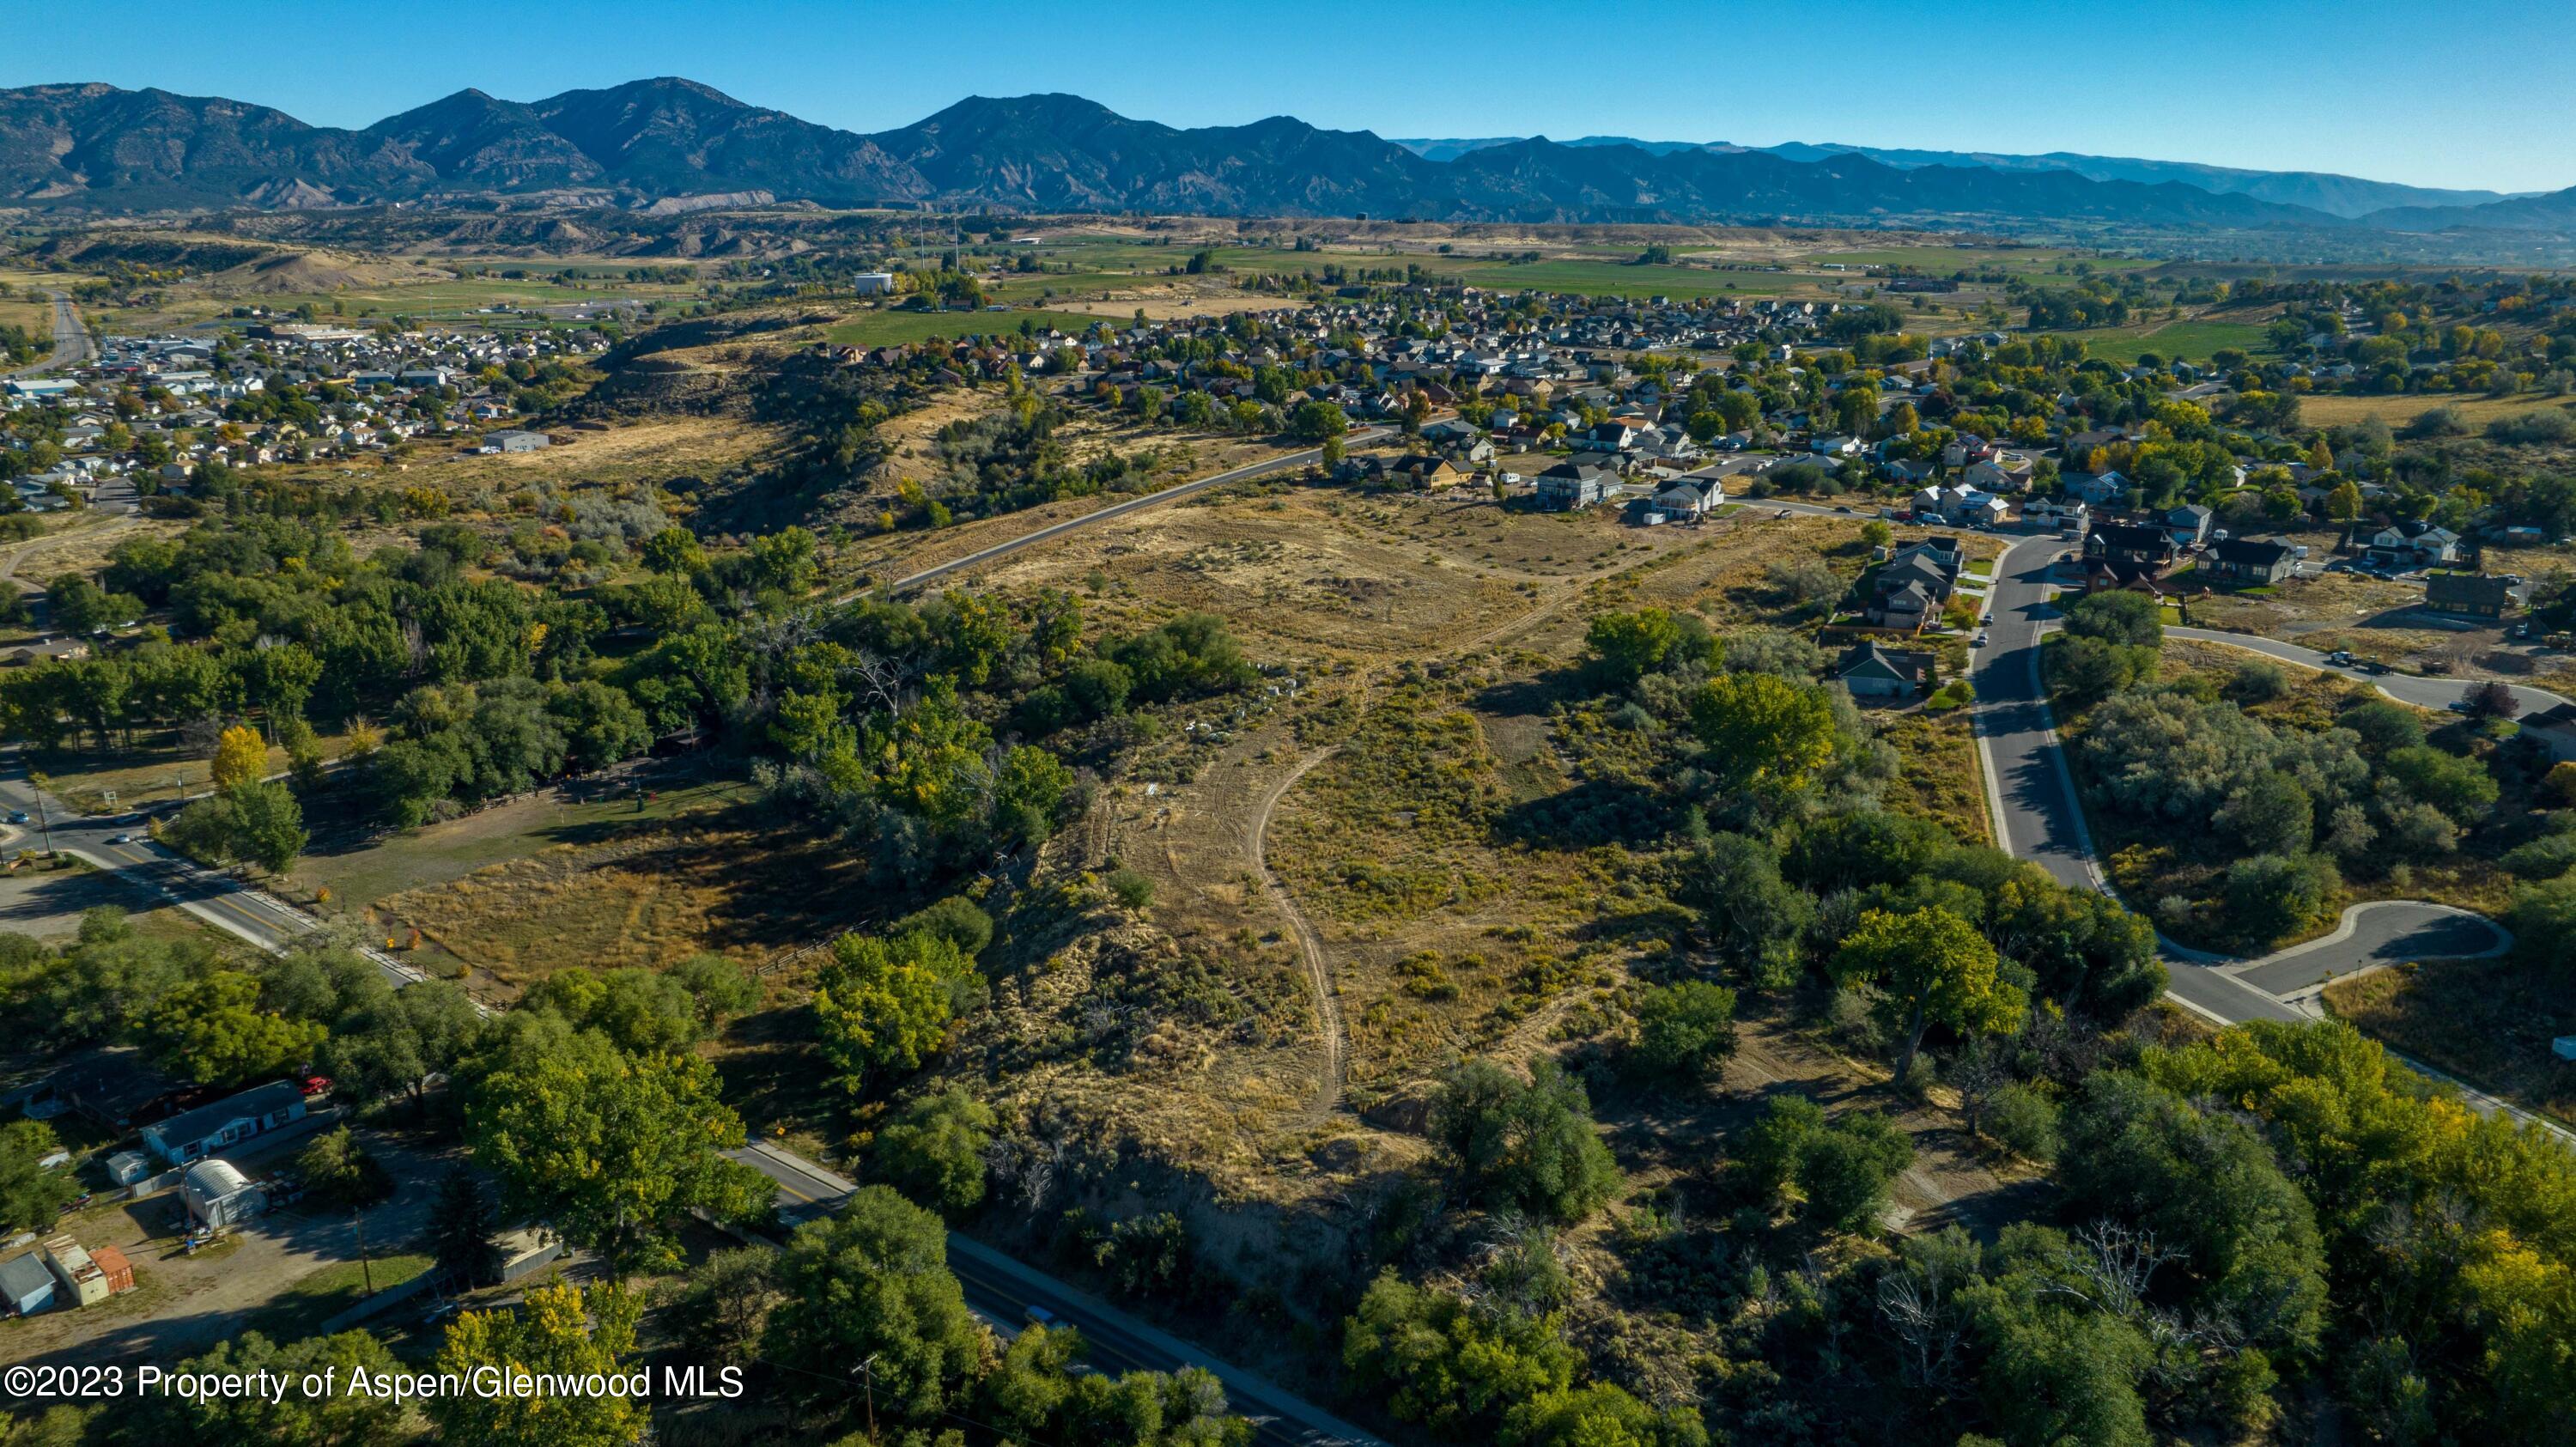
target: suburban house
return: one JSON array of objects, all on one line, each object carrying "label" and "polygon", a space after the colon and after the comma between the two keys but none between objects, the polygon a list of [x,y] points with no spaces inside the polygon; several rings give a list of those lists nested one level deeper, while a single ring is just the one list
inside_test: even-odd
[{"label": "suburban house", "polygon": [[2268,539],[2232,539],[2215,544],[2198,563],[2198,571],[2212,580],[2235,586],[2269,586],[2295,574],[2296,568],[2296,551],[2291,545]]},{"label": "suburban house", "polygon": [[2022,506],[2021,521],[2025,526],[2038,531],[2054,531],[2063,537],[2076,538],[2083,536],[2091,520],[2091,509],[2083,501],[2070,499],[2062,501],[2039,500],[2027,502]]},{"label": "suburban house", "polygon": [[1845,435],[1830,435],[1812,438],[1807,449],[1813,455],[1831,457],[1845,457],[1858,455],[1864,446],[1857,437]]},{"label": "suburban house", "polygon": [[1925,651],[1890,649],[1865,641],[1842,653],[1828,673],[1829,680],[1842,683],[1853,696],[1911,698],[1923,692],[1932,677],[1934,655]]},{"label": "suburban house", "polygon": [[2117,471],[2107,471],[2097,474],[2069,473],[2062,477],[2062,489],[2065,496],[2099,507],[2120,504],[2125,500],[2132,487],[2130,481]]},{"label": "suburban house", "polygon": [[56,1281],[43,1261],[36,1253],[28,1253],[0,1262],[0,1311],[18,1315],[30,1315],[48,1308],[55,1299]]},{"label": "suburban house", "polygon": [[1908,580],[1894,587],[1875,590],[1864,613],[1870,627],[1914,633],[1921,632],[1941,603],[1920,581]]},{"label": "suburban house", "polygon": [[1567,510],[1584,508],[1601,501],[1616,478],[1615,471],[1593,463],[1559,462],[1542,471],[1535,482],[1537,504],[1545,510]]},{"label": "suburban house", "polygon": [[1465,479],[1467,474],[1447,458],[1428,454],[1416,454],[1399,458],[1388,466],[1389,479],[1419,490],[1436,490],[1456,485]]},{"label": "suburban house", "polygon": [[2428,577],[2425,607],[2431,611],[2448,615],[2493,621],[2501,619],[2513,606],[2511,585],[2503,578],[2474,573],[2433,573]]},{"label": "suburban house", "polygon": [[232,1145],[303,1118],[307,1112],[304,1094],[295,1082],[282,1081],[261,1086],[143,1127],[141,1133],[146,1147],[170,1165],[183,1165],[216,1153]]},{"label": "suburban house", "polygon": [[1955,539],[1939,538],[1911,545],[1892,554],[1873,576],[1865,618],[1870,626],[1917,633],[1935,616],[1954,588],[1963,559]]},{"label": "suburban house", "polygon": [[1695,520],[1724,503],[1725,496],[1722,479],[1688,477],[1677,479],[1653,495],[1654,509],[1673,519]]},{"label": "suburban house", "polygon": [[2155,584],[2176,562],[2177,550],[2172,533],[2161,524],[2097,523],[2087,532],[2083,549],[2087,589],[2142,587],[2155,592]]},{"label": "suburban house", "polygon": [[1976,460],[1967,466],[1961,481],[1972,488],[1995,493],[2018,494],[2029,489],[2035,475],[2035,465],[2027,456],[2004,453]]},{"label": "suburban house", "polygon": [[1912,505],[1917,514],[1930,514],[1947,518],[1958,525],[1992,527],[2001,524],[2009,514],[2009,505],[1995,495],[1964,486],[1944,488],[1924,488],[1914,495]]},{"label": "suburban house", "polygon": [[1636,444],[1637,435],[1633,428],[1618,422],[1605,422],[1570,436],[1567,443],[1576,451],[1618,452],[1627,450]]},{"label": "suburban house", "polygon": [[2452,563],[2459,559],[2458,534],[2421,520],[2387,526],[2370,535],[2365,542],[2364,555],[2368,562],[2384,568],[2407,569]]},{"label": "suburban house", "polygon": [[2206,506],[2192,504],[2175,507],[2166,514],[2167,526],[2174,536],[2177,547],[2186,550],[2197,547],[2207,542],[2213,529],[2214,513]]}]

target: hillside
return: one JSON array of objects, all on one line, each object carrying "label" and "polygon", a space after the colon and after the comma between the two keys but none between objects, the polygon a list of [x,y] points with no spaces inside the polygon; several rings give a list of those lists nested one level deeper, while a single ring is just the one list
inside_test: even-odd
[{"label": "hillside", "polygon": [[319,207],[429,198],[527,195],[646,206],[676,198],[755,194],[841,206],[927,202],[963,208],[1383,216],[1531,222],[1865,221],[1948,217],[2139,226],[2316,229],[2345,224],[2323,212],[2199,188],[1974,165],[1905,167],[1845,154],[1800,158],[1739,150],[1534,139],[1467,150],[1439,161],[1365,131],[1328,131],[1282,115],[1245,125],[1183,129],[1126,117],[1077,96],[972,97],[905,128],[863,136],[742,102],[693,81],[664,77],[518,103],[469,89],[355,131],[315,127],[263,106],[90,84],[0,90],[0,197],[42,207],[129,210]]}]

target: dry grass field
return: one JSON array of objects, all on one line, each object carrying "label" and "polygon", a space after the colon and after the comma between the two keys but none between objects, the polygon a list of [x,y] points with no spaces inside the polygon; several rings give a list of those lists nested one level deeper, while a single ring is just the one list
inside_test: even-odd
[{"label": "dry grass field", "polygon": [[2576,1027],[2576,998],[2544,969],[2507,959],[2446,962],[2346,977],[2330,984],[2323,995],[2328,1010],[2394,1049],[2472,1081],[2518,1105],[2576,1126],[2576,1065],[2553,1055],[2550,1040]]},{"label": "dry grass field", "polygon": [[2419,414],[2441,407],[2456,408],[2471,428],[2481,428],[2495,419],[2561,405],[2529,396],[2490,398],[2481,393],[2419,393],[2382,395],[2305,395],[2300,398],[2300,421],[2311,426],[2348,426],[2375,415],[2393,428],[2403,428]]},{"label": "dry grass field", "polygon": [[611,820],[570,832],[573,839],[384,897],[371,912],[376,926],[397,937],[417,927],[429,964],[445,959],[473,971],[477,983],[515,990],[567,966],[659,968],[698,952],[715,952],[748,964],[820,941],[869,919],[876,893],[866,887],[866,859],[797,831],[781,830],[736,811],[710,811],[622,826]]}]

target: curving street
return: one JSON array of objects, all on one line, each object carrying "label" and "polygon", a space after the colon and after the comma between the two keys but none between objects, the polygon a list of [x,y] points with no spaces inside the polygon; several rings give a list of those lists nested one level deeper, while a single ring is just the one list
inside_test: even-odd
[{"label": "curving street", "polygon": [[0,374],[11,376],[33,376],[81,365],[89,361],[93,353],[90,336],[68,294],[60,290],[49,289],[45,292],[53,304],[53,350],[44,357],[36,361]]},{"label": "curving street", "polygon": [[[1979,651],[1973,671],[1979,745],[1999,844],[2013,855],[2039,863],[2062,883],[2107,890],[2040,680],[2040,642],[2056,611],[2050,600],[2054,561],[2071,546],[2066,539],[2042,535],[2015,542],[1999,560],[1989,603],[1989,646]],[[2358,971],[2413,961],[2483,957],[2503,953],[2511,938],[2485,916],[2421,901],[2377,901],[2351,907],[2332,934],[2258,959],[2245,960],[2198,951],[2159,937],[2173,999],[2218,1024],[2315,1018],[2314,998],[2328,981]],[[2302,666],[2340,672],[2313,651],[2238,634],[2169,628],[2168,634],[2244,647]],[[2393,674],[2370,678],[2392,697],[2425,707],[2444,708],[2463,690],[2460,683]],[[2458,1085],[2472,1104],[2569,1136],[2564,1129],[2401,1055],[2410,1069]],[[2518,688],[2528,711],[2555,705],[2557,696]]]}]

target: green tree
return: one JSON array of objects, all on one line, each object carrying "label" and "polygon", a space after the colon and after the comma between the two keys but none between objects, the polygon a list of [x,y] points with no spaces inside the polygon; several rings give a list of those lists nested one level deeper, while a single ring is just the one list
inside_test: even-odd
[{"label": "green tree", "polygon": [[308,841],[299,805],[292,792],[282,783],[265,782],[239,786],[227,792],[227,798],[232,807],[238,854],[272,873],[283,871],[302,853]]},{"label": "green tree", "polygon": [[1638,1033],[1635,1055],[1639,1067],[1651,1076],[1698,1080],[1718,1069],[1736,1048],[1735,992],[1704,981],[1685,981],[1648,990],[1637,1005]]},{"label": "green tree", "polygon": [[[518,1311],[468,1311],[451,1324],[432,1370],[469,1381],[478,1369],[490,1367],[578,1379],[596,1374],[607,1377],[631,1370],[642,1303],[635,1294],[610,1283],[580,1291],[565,1283],[531,1289]],[[645,1400],[612,1392],[570,1394],[467,1392],[432,1396],[422,1405],[446,1441],[505,1447],[628,1447],[647,1431],[650,1410]]]},{"label": "green tree", "polygon": [[1690,700],[1691,717],[1714,770],[1735,783],[1795,789],[1832,760],[1838,739],[1830,699],[1822,687],[1788,680],[1766,673],[1723,673],[1711,678]]},{"label": "green tree", "polygon": [[477,1159],[499,1177],[509,1213],[549,1220],[568,1242],[599,1251],[615,1274],[667,1266],[675,1257],[672,1232],[693,1207],[721,1220],[753,1220],[764,1211],[773,1194],[766,1177],[717,1153],[745,1139],[739,1117],[720,1102],[713,1067],[695,1056],[623,1053],[598,1032],[580,1031],[550,1048],[506,1060],[476,1087],[468,1134]]},{"label": "green tree", "polygon": [[79,1194],[78,1180],[70,1170],[40,1164],[61,1147],[53,1128],[44,1122],[21,1119],[0,1126],[0,1229],[12,1233],[50,1227],[63,1207]]},{"label": "green tree", "polygon": [[822,1377],[837,1399],[851,1364],[874,1358],[872,1378],[878,1410],[905,1420],[929,1421],[962,1397],[976,1367],[983,1333],[965,1307],[961,1287],[946,1265],[946,1231],[939,1219],[884,1186],[862,1186],[836,1215],[800,1226],[778,1258],[775,1276],[783,1298],[770,1317],[765,1356]]},{"label": "green tree", "polygon": [[1287,434],[1294,440],[1312,445],[1342,437],[1348,430],[1348,419],[1340,407],[1319,399],[1310,399],[1297,405],[1288,415]]},{"label": "green tree", "polygon": [[771,1313],[783,1298],[777,1282],[777,1250],[764,1246],[718,1249],[690,1270],[669,1313],[674,1330],[693,1360],[716,1366],[746,1367],[758,1358]]},{"label": "green tree", "polygon": [[295,1157],[296,1170],[319,1203],[347,1211],[383,1200],[394,1188],[388,1173],[345,1124],[315,1136]]},{"label": "green tree", "polygon": [[1681,638],[1681,629],[1672,615],[1662,608],[1649,607],[1627,612],[1597,614],[1588,625],[1585,647],[1587,666],[1602,687],[1622,690],[1661,666]]},{"label": "green tree", "polygon": [[1805,1200],[1807,1216],[1833,1229],[1856,1234],[1872,1228],[1887,1209],[1893,1179],[1914,1161],[1914,1151],[1909,1137],[1885,1116],[1865,1111],[1845,1114],[1805,1139],[1797,1155],[1794,1177]]},{"label": "green tree", "polygon": [[1533,1059],[1528,1082],[1491,1060],[1472,1060],[1450,1073],[1432,1102],[1428,1131],[1472,1197],[1493,1209],[1515,1209],[1554,1221],[1578,1221],[1611,1198],[1620,1187],[1620,1175],[1594,1125],[1584,1088],[1552,1060]]},{"label": "green tree", "polygon": [[[354,1330],[280,1345],[255,1330],[216,1345],[205,1354],[174,1364],[175,1372],[216,1376],[272,1374],[295,1384],[275,1399],[255,1395],[148,1395],[139,1404],[141,1418],[127,1423],[134,1441],[179,1441],[221,1447],[358,1447],[405,1438],[409,1410],[393,1395],[352,1391],[351,1378],[361,1372],[371,1375],[407,1370],[378,1339],[366,1331]],[[302,1385],[308,1376],[325,1376],[336,1385],[326,1394],[307,1393]]]},{"label": "green tree", "polygon": [[451,1165],[438,1181],[426,1232],[436,1271],[459,1287],[468,1289],[498,1282],[505,1262],[497,1240],[500,1226],[491,1201],[467,1165],[460,1162]]},{"label": "green tree", "polygon": [[1895,1077],[1900,1085],[1907,1080],[1925,1032],[1934,1023],[1962,1032],[2007,1033],[2019,1027],[2028,1006],[2024,990],[1999,976],[1997,953],[1972,924],[1945,908],[1934,906],[1903,915],[1875,909],[1867,911],[1832,959],[1835,979],[1848,988],[1868,983],[1884,992],[1903,1018],[1904,1041]]},{"label": "green tree", "polygon": [[2147,594],[2121,589],[2084,594],[2063,606],[2064,630],[2070,637],[2095,638],[2114,645],[2154,648],[2162,643],[2161,604]]},{"label": "green tree", "polygon": [[1409,1285],[1390,1272],[1377,1277],[1344,1327],[1343,1358],[1357,1388],[1401,1421],[1417,1423],[1436,1438],[1466,1442],[1492,1439],[1505,1415],[1515,1407],[1571,1388],[1577,1355],[1561,1338],[1556,1318],[1480,1312],[1451,1292]]},{"label": "green tree", "polygon": [[1580,1387],[1548,1391],[1516,1406],[1508,1413],[1497,1441],[1504,1447],[1704,1447],[1710,1439],[1697,1411],[1687,1405],[1657,1411],[1614,1384],[1595,1382]]},{"label": "green tree", "polygon": [[813,999],[824,1056],[837,1068],[847,1089],[860,1090],[884,1075],[913,1071],[940,1048],[964,987],[976,979],[971,965],[947,939],[925,932],[888,938],[850,934],[835,940],[832,956],[819,973]]},{"label": "green tree", "polygon": [[878,1170],[915,1201],[953,1215],[970,1209],[983,1199],[985,1184],[984,1152],[997,1119],[991,1108],[956,1086],[910,1103],[877,1133],[873,1153]]},{"label": "green tree", "polygon": [[211,1085],[231,1085],[279,1074],[309,1058],[327,1035],[318,1023],[291,1019],[258,1009],[261,988],[254,976],[221,969],[177,985],[161,996],[153,1013],[151,1032],[158,1052],[168,1067],[184,1078]]}]

